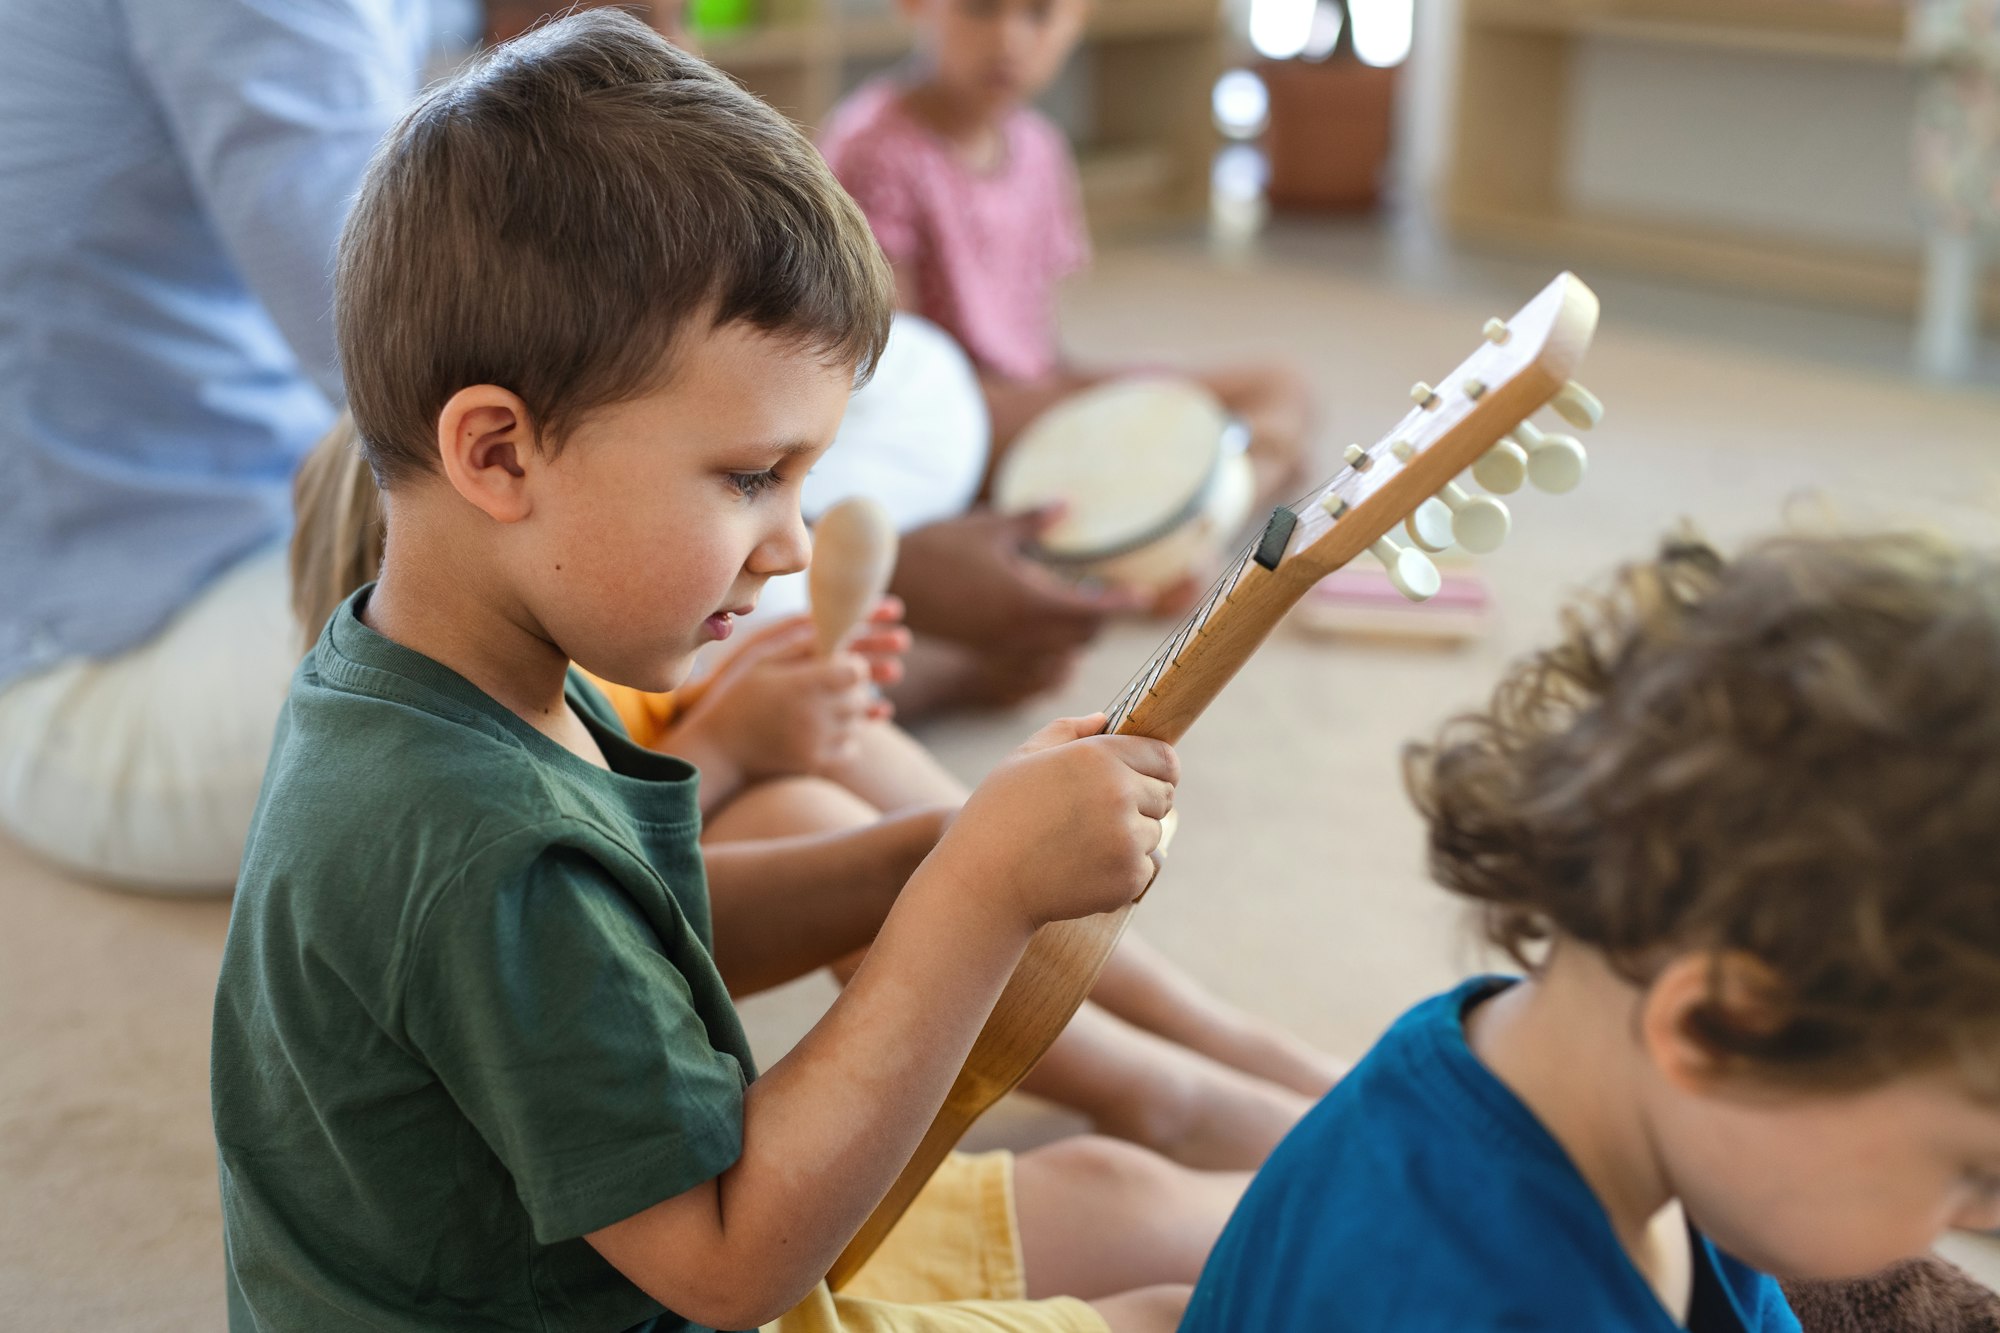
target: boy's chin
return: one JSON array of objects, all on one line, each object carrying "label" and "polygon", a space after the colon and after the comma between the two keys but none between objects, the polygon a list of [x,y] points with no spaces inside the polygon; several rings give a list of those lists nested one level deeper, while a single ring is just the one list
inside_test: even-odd
[{"label": "boy's chin", "polygon": [[692,670],[694,653],[684,653],[661,659],[619,662],[602,668],[580,660],[577,665],[600,680],[648,693],[664,693],[679,689],[687,680]]}]

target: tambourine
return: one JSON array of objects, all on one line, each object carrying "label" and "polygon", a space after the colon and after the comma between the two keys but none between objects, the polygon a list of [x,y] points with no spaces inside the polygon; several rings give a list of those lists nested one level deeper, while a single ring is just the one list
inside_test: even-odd
[{"label": "tambourine", "polygon": [[1059,500],[1068,507],[1064,517],[1043,535],[1032,553],[1065,571],[1123,586],[1156,591],[1196,572],[1203,577],[1248,515],[1255,483],[1246,453],[1249,429],[1200,384],[1168,377],[1135,377],[1106,383],[1058,404],[1031,423],[1004,458],[995,482],[994,501],[1004,512],[1021,512]]}]

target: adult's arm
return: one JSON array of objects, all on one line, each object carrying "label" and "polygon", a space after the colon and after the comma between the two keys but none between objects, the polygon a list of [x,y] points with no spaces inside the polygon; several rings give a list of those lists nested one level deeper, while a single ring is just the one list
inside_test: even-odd
[{"label": "adult's arm", "polygon": [[430,36],[423,6],[390,0],[126,0],[124,8],[134,66],[151,90],[185,161],[197,198],[242,276],[283,333],[304,371],[334,399],[342,398],[332,320],[332,271],[337,238],[373,150],[416,93]]}]

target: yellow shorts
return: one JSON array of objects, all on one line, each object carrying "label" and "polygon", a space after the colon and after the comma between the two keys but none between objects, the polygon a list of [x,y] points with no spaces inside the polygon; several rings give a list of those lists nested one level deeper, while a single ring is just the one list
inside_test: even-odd
[{"label": "yellow shorts", "polygon": [[840,1293],[832,1293],[823,1282],[807,1299],[761,1333],[1109,1333],[1104,1321],[1085,1302],[1067,1297],[1036,1301],[1026,1300],[1023,1260],[1014,1203],[1012,1153],[994,1152],[975,1155],[953,1153],[941,1166],[882,1245]]}]

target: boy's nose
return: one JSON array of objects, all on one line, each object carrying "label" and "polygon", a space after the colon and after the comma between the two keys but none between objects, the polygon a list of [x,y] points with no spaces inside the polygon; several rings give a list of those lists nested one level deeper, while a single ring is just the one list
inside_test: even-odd
[{"label": "boy's nose", "polygon": [[753,572],[773,577],[798,572],[807,568],[810,561],[812,542],[810,533],[801,515],[795,510],[787,522],[755,551],[751,564]]}]

